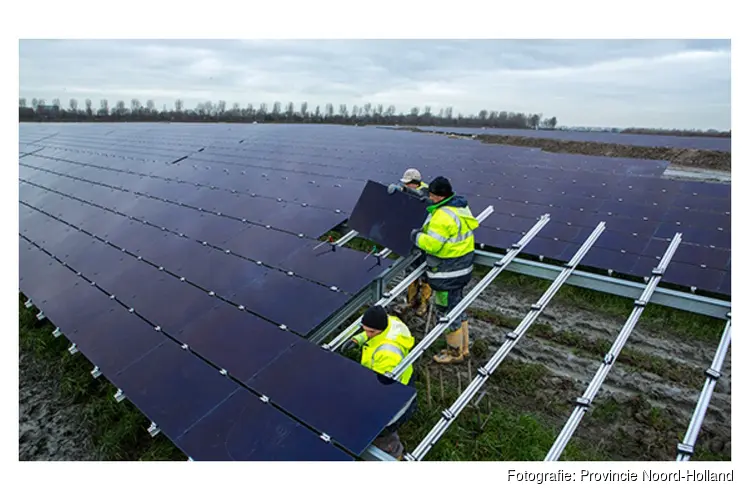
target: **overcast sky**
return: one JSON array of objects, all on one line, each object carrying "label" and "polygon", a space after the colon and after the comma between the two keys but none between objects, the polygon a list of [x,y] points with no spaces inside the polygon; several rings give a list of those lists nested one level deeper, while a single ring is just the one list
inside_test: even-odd
[{"label": "overcast sky", "polygon": [[170,109],[179,98],[191,109],[198,101],[226,101],[228,106],[266,103],[270,109],[274,101],[299,103],[307,101],[311,110],[326,103],[354,105],[395,105],[398,112],[408,112],[411,107],[431,105],[433,113],[451,105],[456,113],[474,114],[481,110],[540,112],[546,117],[556,116],[560,125],[665,127],[669,128],[730,129],[731,46],[728,40],[601,41],[465,40],[249,41],[231,40],[28,40],[20,42],[20,97],[50,100],[58,97],[66,108],[71,98],[76,98],[81,108],[86,97],[93,100],[95,109],[105,97],[112,108],[117,100],[154,100],[159,110],[165,103]]}]

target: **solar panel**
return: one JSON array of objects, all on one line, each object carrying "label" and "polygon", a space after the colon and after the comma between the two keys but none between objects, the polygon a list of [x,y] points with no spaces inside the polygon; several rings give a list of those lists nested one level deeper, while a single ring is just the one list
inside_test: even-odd
[{"label": "solar panel", "polygon": [[401,255],[408,255],[413,247],[410,237],[411,229],[420,229],[426,217],[426,204],[416,198],[398,191],[388,195],[386,186],[372,181],[368,181],[357,203],[351,213],[348,224],[353,229],[357,231],[364,237],[388,248]]},{"label": "solar panel", "polygon": [[[269,394],[273,401],[311,425],[321,430],[355,454],[360,455],[367,446],[385,427],[393,416],[403,409],[415,392],[413,388],[388,380],[372,371],[361,370],[351,371],[351,378],[341,379],[340,375],[347,365],[354,365],[353,361],[307,343],[302,342],[294,345],[289,351],[247,383],[264,394]],[[318,367],[314,377],[310,376],[307,366]]]}]

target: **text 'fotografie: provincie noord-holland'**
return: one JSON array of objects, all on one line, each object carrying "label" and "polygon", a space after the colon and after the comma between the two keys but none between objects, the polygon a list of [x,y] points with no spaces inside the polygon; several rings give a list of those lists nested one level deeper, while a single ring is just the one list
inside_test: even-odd
[{"label": "text 'fotografie: provincie noord-holland'", "polygon": [[617,471],[596,472],[583,469],[579,473],[560,470],[556,472],[533,472],[512,470],[508,470],[508,481],[533,482],[540,484],[547,482],[636,482],[640,481],[647,482],[733,482],[733,471],[723,472],[714,472],[707,469],[703,470],[687,469],[670,472],[644,470],[640,472],[632,471],[615,472]]}]

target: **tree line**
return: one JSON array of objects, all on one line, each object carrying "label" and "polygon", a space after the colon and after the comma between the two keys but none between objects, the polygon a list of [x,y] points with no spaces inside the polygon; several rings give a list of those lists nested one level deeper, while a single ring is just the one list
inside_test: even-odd
[{"label": "tree line", "polygon": [[541,128],[554,129],[557,125],[557,117],[546,118],[540,113],[531,114],[501,111],[482,110],[475,115],[454,114],[452,106],[435,110],[430,106],[412,107],[408,114],[397,113],[395,106],[372,105],[368,103],[361,106],[355,105],[350,110],[346,104],[335,106],[331,103],[313,108],[305,101],[297,107],[291,101],[283,107],[281,102],[274,102],[270,108],[264,103],[255,108],[251,103],[242,108],[238,102],[229,107],[225,101],[207,101],[198,103],[193,109],[187,109],[181,99],[176,100],[172,109],[163,106],[162,110],[157,110],[153,100],[147,100],[144,106],[138,99],[132,99],[129,107],[120,99],[112,108],[107,99],[102,99],[96,108],[91,99],[86,99],[82,107],[76,99],[70,99],[67,109],[62,106],[59,99],[54,99],[49,106],[44,99],[33,98],[29,103],[22,97],[19,101],[19,121],[166,121],[193,122],[323,123],[373,125],[384,125],[486,127],[527,129]]}]

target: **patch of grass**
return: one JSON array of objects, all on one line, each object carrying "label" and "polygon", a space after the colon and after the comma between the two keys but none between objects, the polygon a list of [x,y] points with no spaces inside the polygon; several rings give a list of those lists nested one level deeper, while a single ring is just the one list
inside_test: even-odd
[{"label": "patch of grass", "polygon": [[90,430],[95,456],[101,460],[186,460],[186,456],[161,434],[152,439],[146,430],[150,424],[149,420],[127,400],[118,404],[114,399],[115,387],[101,377],[95,379],[89,374],[93,367],[80,353],[71,356],[67,350],[70,344],[63,335],[55,339],[52,335],[54,327],[47,319],[41,322],[36,319],[37,310],[24,308],[25,297],[19,296],[19,346],[22,352],[29,353],[43,371],[46,379],[59,380],[58,391],[63,401],[78,405],[81,411],[82,425]]},{"label": "patch of grass", "polygon": [[[704,379],[704,373],[699,369],[687,366],[679,362],[644,353],[635,349],[624,347],[618,356],[617,363],[636,369],[633,371],[646,371],[680,384],[700,386]],[[570,347],[577,356],[599,359],[611,349],[611,343],[603,339],[590,340],[581,333],[568,330],[556,333],[551,325],[543,323],[535,323],[529,328],[528,333],[550,341]],[[500,313],[477,308],[467,308],[468,313],[473,317],[500,327],[515,328],[520,321],[516,319]]]},{"label": "patch of grass", "polygon": [[600,401],[595,405],[592,406],[591,414],[591,418],[604,423],[613,423],[623,416],[622,406],[616,402],[613,398],[610,397]]},{"label": "patch of grass", "polygon": [[[467,406],[426,456],[425,461],[536,461],[543,460],[554,441],[559,430],[542,422],[536,415],[507,406],[494,400],[489,415],[484,400],[480,403],[481,413],[472,405]],[[431,380],[432,407],[428,406],[425,376],[421,372],[417,384],[419,408],[413,417],[398,431],[407,451],[412,451],[441,418],[440,412],[454,401],[458,394],[455,376],[444,371],[445,396],[441,402],[437,371],[433,366]],[[521,391],[526,392],[545,369],[541,367],[520,363],[502,364],[504,373],[498,372],[504,383],[513,384],[520,383]],[[586,460],[597,461],[606,460],[606,456],[596,447],[574,438],[564,452],[562,460]],[[484,428],[480,430],[479,418],[486,422]],[[528,383],[522,380],[525,376],[531,379]],[[461,386],[466,388],[466,376]]]},{"label": "patch of grass", "polygon": [[[715,343],[719,341],[724,327],[724,321],[722,320],[650,303],[645,309],[639,321],[640,324],[655,332],[660,332],[684,339],[698,340]],[[625,321],[631,313],[634,300],[588,289],[565,285],[555,294],[555,302],[589,311],[600,313]],[[504,271],[493,283],[490,288],[514,289],[532,295],[542,295],[551,282],[543,279]],[[475,270],[475,276],[481,278],[488,270]]]}]

